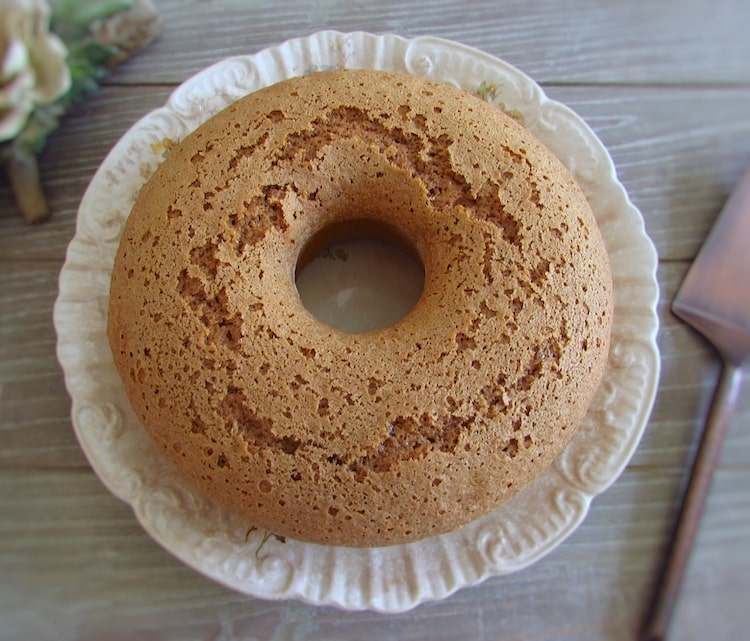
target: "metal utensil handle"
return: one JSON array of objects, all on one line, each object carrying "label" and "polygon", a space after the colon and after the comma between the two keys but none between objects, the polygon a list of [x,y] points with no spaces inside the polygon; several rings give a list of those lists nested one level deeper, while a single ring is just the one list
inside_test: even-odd
[{"label": "metal utensil handle", "polygon": [[661,641],[665,639],[687,564],[697,533],[714,470],[717,464],[728,425],[737,403],[742,377],[742,368],[730,362],[725,362],[690,475],[688,485],[683,498],[673,538],[673,543],[662,575],[657,588],[652,606],[641,636],[641,641]]}]

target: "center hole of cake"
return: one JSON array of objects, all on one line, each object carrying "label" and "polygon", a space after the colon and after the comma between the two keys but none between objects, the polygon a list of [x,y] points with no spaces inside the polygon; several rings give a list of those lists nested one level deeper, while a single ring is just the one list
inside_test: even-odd
[{"label": "center hole of cake", "polygon": [[412,242],[401,232],[388,224],[371,220],[353,220],[330,225],[316,233],[305,246],[298,259],[295,274],[297,290],[305,307],[321,322],[349,333],[367,332],[392,326],[405,317],[416,304],[424,289],[425,273],[423,264]]}]

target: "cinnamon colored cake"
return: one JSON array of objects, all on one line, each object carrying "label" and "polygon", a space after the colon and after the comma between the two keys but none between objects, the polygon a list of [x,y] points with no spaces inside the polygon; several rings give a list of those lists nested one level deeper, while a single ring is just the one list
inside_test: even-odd
[{"label": "cinnamon colored cake", "polygon": [[[493,105],[446,84],[387,72],[342,70],[316,73],[280,83],[247,95],[208,121],[175,147],[141,191],[125,226],[112,275],[108,333],[114,358],[134,410],[161,450],[202,493],[272,533],[323,544],[374,546],[406,542],[453,530],[505,502],[554,461],[576,430],[591,403],[606,364],[612,318],[613,294],[607,254],[588,201],[566,168],[524,128]],[[411,312],[392,327],[363,333],[346,333],[319,322],[300,302],[294,275],[325,241],[353,234],[385,236],[417,255],[425,270],[424,292]]]}]

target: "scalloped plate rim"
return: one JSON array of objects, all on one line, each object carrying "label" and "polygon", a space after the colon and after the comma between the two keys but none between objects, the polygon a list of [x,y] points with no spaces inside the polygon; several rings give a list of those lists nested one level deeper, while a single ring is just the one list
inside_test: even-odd
[{"label": "scalloped plate rim", "polygon": [[473,582],[456,581],[441,593],[404,600],[400,606],[379,607],[372,602],[366,603],[362,598],[351,600],[332,590],[322,597],[314,598],[303,591],[288,589],[285,593],[271,594],[242,590],[219,570],[213,571],[204,567],[188,554],[163,539],[160,533],[136,507],[134,502],[120,495],[106,477],[97,461],[97,455],[75,419],[75,409],[79,406],[76,396],[77,388],[69,370],[73,367],[64,352],[65,336],[60,330],[62,315],[61,308],[71,284],[71,251],[81,231],[82,217],[78,218],[75,236],[69,248],[60,276],[60,290],[54,311],[54,321],[58,334],[58,359],[63,367],[66,385],[73,400],[74,429],[83,450],[92,466],[109,491],[130,504],[138,521],[148,534],[187,565],[227,587],[266,599],[281,599],[294,598],[310,604],[331,605],[350,610],[369,609],[384,612],[397,612],[407,610],[425,601],[444,598],[462,588],[481,583],[491,576],[518,571],[534,563],[554,549],[576,530],[587,514],[593,499],[611,486],[617,479],[637,448],[655,399],[660,368],[656,336],[658,329],[655,308],[659,295],[656,277],[656,252],[645,231],[645,225],[641,214],[629,199],[626,191],[618,179],[609,153],[586,123],[569,107],[548,98],[542,88],[522,72],[505,61],[466,45],[430,35],[408,39],[391,34],[379,36],[360,31],[356,32],[321,31],[302,38],[295,38],[252,54],[235,56],[216,62],[187,79],[171,92],[165,105],[146,114],[130,127],[112,148],[95,174],[82,199],[78,214],[85,209],[96,190],[96,186],[106,168],[125,151],[148,119],[161,110],[171,112],[190,131],[190,124],[171,107],[173,98],[187,85],[200,86],[201,78],[216,73],[233,61],[253,61],[264,55],[312,40],[333,40],[340,44],[344,39],[359,38],[383,42],[392,39],[407,47],[413,44],[425,44],[459,51],[468,57],[477,57],[485,64],[501,66],[504,71],[531,85],[538,92],[539,106],[554,109],[560,107],[600,145],[608,164],[608,179],[621,202],[618,210],[627,211],[628,223],[639,222],[628,234],[640,243],[640,250],[647,254],[650,262],[639,274],[649,295],[643,297],[653,321],[641,342],[646,346],[650,360],[649,377],[639,406],[638,419],[625,448],[620,451],[620,464],[612,470],[605,483],[601,483],[594,489],[578,490],[583,502],[575,518],[520,563],[510,565],[508,571],[494,571],[486,565]]}]

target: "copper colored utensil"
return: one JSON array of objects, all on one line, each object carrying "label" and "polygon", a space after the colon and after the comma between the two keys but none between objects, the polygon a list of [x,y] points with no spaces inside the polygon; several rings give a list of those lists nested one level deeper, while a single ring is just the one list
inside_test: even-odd
[{"label": "copper colored utensil", "polygon": [[681,286],[672,307],[675,314],[703,334],[717,349],[723,361],[723,368],[683,499],[672,542],[672,546],[641,639],[645,641],[662,641],[666,635],[683,576],[696,535],[713,473],[719,458],[722,443],[739,395],[743,365],[750,355],[750,169],[748,169],[731,195]]}]

